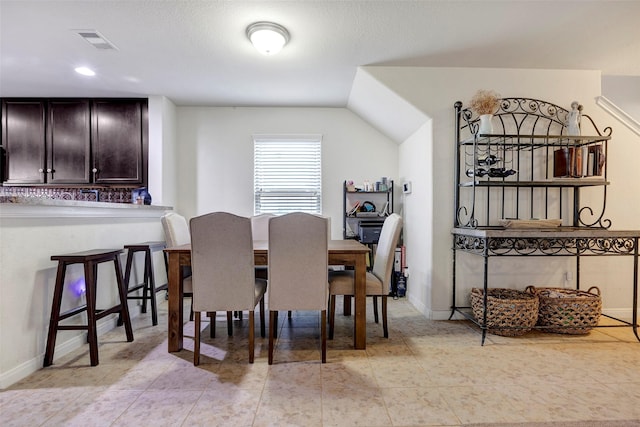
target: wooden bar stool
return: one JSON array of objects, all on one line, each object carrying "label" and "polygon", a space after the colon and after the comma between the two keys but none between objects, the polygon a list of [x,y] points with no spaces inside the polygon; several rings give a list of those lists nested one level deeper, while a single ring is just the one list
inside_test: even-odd
[{"label": "wooden bar stool", "polygon": [[[147,313],[147,300],[151,302],[152,320],[152,326],[158,325],[157,316],[156,292],[167,289],[167,284],[157,287],[155,286],[154,271],[151,253],[164,250],[166,246],[165,241],[152,241],[142,243],[125,245],[124,248],[128,250],[124,278],[124,284],[127,291],[127,299],[134,300],[142,300],[142,304],[141,313]],[[143,282],[132,287],[128,287],[130,282],[131,273],[134,257],[137,252],[144,252],[144,257],[145,261],[144,268]],[[129,295],[133,292],[140,290],[142,288],[142,295]],[[122,319],[120,316],[118,325],[122,325]]]},{"label": "wooden bar stool", "polygon": [[[91,367],[99,364],[96,321],[110,314],[119,313],[123,320],[126,332],[127,342],[134,341],[129,313],[126,301],[126,292],[123,282],[119,257],[123,249],[95,249],[82,252],[62,255],[55,255],[51,257],[51,261],[58,261],[57,273],[54,291],[49,330],[44,361],[44,367],[51,366],[53,359],[57,330],[87,330],[90,355]],[[84,263],[84,269],[86,304],[69,310],[63,313],[60,312],[66,269],[68,265]],[[108,309],[96,309],[97,277],[97,268],[99,263],[114,262],[120,304]],[[85,311],[87,312],[87,325],[59,325],[61,321]]]}]

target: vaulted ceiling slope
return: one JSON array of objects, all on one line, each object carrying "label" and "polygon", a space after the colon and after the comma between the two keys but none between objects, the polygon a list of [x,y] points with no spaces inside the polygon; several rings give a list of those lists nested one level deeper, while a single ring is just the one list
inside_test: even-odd
[{"label": "vaulted ceiling slope", "polygon": [[[517,1],[430,0],[416,1],[362,1],[310,0],[287,1],[137,0],[64,0],[0,0],[0,96],[134,96],[165,95],[177,105],[239,106],[346,106],[358,65],[567,69],[602,70],[604,75],[640,76],[640,1]],[[244,33],[248,24],[265,20],[283,24],[291,33],[291,42],[276,56],[262,56],[251,46]],[[99,31],[117,50],[98,50],[76,34],[79,29]],[[82,65],[93,67],[98,74],[91,79],[73,73],[73,68]]]}]

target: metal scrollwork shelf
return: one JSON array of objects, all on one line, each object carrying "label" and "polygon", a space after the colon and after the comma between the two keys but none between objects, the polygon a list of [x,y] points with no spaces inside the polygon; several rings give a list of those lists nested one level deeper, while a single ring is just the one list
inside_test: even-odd
[{"label": "metal scrollwork shelf", "polygon": [[[456,148],[453,244],[453,299],[451,317],[458,312],[481,328],[483,345],[488,328],[473,317],[468,307],[457,306],[456,296],[456,257],[459,251],[484,257],[483,284],[486,296],[489,282],[489,258],[499,256],[570,256],[576,259],[576,288],[580,289],[580,263],[583,256],[633,256],[632,322],[606,316],[618,322],[614,326],[631,326],[638,341],[638,264],[640,231],[611,231],[611,220],[605,217],[607,186],[606,158],[612,130],[608,127],[601,132],[588,115],[581,115],[581,135],[566,135],[569,111],[549,102],[526,98],[503,98],[492,119],[493,133],[479,134],[479,117],[459,102],[455,103],[455,136]],[[528,228],[538,220],[558,222],[559,226],[551,228]],[[589,191],[589,201],[598,201],[597,206],[582,206],[581,191],[587,187]],[[510,228],[504,224],[514,221],[526,222],[526,228]]]}]

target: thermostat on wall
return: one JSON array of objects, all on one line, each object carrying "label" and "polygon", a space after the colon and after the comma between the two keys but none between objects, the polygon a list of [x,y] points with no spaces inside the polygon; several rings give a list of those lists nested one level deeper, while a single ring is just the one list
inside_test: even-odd
[{"label": "thermostat on wall", "polygon": [[403,193],[408,194],[410,194],[412,190],[411,186],[411,182],[408,181],[403,183]]}]

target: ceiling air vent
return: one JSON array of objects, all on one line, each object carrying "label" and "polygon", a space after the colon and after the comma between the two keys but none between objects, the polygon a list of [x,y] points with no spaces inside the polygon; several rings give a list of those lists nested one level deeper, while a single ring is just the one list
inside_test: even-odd
[{"label": "ceiling air vent", "polygon": [[90,44],[97,49],[106,50],[117,50],[117,48],[103,36],[98,32],[94,30],[73,30],[86,41]]}]

